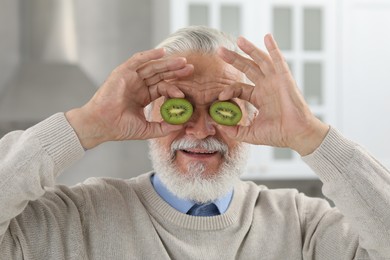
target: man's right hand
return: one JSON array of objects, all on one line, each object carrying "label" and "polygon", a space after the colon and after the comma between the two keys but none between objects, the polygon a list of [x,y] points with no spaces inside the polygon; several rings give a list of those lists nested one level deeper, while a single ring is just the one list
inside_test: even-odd
[{"label": "man's right hand", "polygon": [[145,139],[154,138],[166,135],[172,131],[179,130],[181,126],[170,125],[164,122],[148,122],[145,117],[144,112],[145,106],[162,96],[173,97],[184,97],[184,94],[176,87],[165,82],[165,80],[187,76],[193,72],[193,66],[186,63],[186,59],[181,57],[175,57],[163,58],[165,51],[162,49],[155,49],[137,53],[115,69],[89,102],[82,107],[68,111],[65,115],[77,134],[83,147],[87,150],[107,141]]}]

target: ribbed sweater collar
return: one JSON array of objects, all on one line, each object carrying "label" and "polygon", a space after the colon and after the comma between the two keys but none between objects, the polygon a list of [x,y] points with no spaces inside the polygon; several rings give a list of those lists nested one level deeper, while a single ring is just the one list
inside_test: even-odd
[{"label": "ribbed sweater collar", "polygon": [[172,207],[167,203],[157,194],[150,181],[151,171],[150,173],[142,175],[137,178],[137,189],[141,199],[150,214],[160,222],[168,222],[186,229],[199,230],[207,230],[209,231],[223,229],[228,227],[239,221],[240,216],[240,212],[244,212],[242,208],[245,203],[243,203],[245,194],[243,187],[242,182],[237,183],[234,188],[234,195],[228,210],[223,214],[217,216],[207,217],[200,217],[183,214]]}]

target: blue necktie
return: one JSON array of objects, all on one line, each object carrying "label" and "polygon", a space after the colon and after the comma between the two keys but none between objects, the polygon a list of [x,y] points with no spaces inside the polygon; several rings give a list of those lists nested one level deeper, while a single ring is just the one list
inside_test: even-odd
[{"label": "blue necktie", "polygon": [[206,204],[195,204],[187,213],[188,215],[199,216],[212,216],[219,215],[220,213],[217,207],[214,203],[210,203]]}]

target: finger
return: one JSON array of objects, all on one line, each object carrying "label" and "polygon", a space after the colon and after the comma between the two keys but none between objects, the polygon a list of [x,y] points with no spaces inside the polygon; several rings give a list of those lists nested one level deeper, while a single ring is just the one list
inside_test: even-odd
[{"label": "finger", "polygon": [[135,70],[140,66],[145,63],[150,61],[162,58],[165,54],[165,49],[161,48],[157,48],[159,49],[154,49],[146,51],[136,53],[123,64],[124,67],[131,70]]},{"label": "finger", "polygon": [[178,70],[182,68],[186,65],[186,59],[183,57],[176,57],[174,58],[167,59],[161,60],[154,60],[142,65],[137,70],[138,75],[143,79],[149,78],[159,73],[171,71],[176,70]]},{"label": "finger", "polygon": [[231,51],[225,48],[221,47],[218,51],[218,55],[226,62],[230,64],[245,74],[252,82],[256,82],[260,75],[260,77],[264,77],[264,75],[259,66],[252,60],[244,57],[233,51]]},{"label": "finger", "polygon": [[243,83],[237,82],[235,84],[225,87],[223,91],[219,94],[218,99],[223,101],[224,100],[229,100],[235,98],[237,98],[245,100],[251,102],[252,93],[253,93],[255,87],[251,85]]},{"label": "finger", "polygon": [[268,51],[272,59],[276,73],[284,73],[289,71],[288,65],[286,61],[279,48],[278,47],[276,42],[271,34],[267,34],[264,39],[265,44]]},{"label": "finger", "polygon": [[241,50],[243,51],[251,57],[260,67],[264,74],[272,73],[274,71],[272,61],[269,55],[265,52],[255,46],[254,44],[243,37],[239,37],[237,40],[237,43]]},{"label": "finger", "polygon": [[151,86],[149,86],[149,94],[150,92],[151,101],[153,101],[162,96],[174,98],[184,98],[185,94],[176,86],[165,81],[161,81],[156,84]]},{"label": "finger", "polygon": [[188,76],[192,74],[194,70],[194,68],[192,64],[187,64],[185,67],[175,71],[169,71],[156,74],[149,78],[147,78],[144,80],[146,85],[149,86],[156,84],[161,81],[163,80],[167,80],[172,79],[184,77]]}]

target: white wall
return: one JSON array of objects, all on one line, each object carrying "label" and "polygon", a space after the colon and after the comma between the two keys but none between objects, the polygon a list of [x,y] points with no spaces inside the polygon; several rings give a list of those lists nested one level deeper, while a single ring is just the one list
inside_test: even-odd
[{"label": "white wall", "polygon": [[344,5],[343,20],[340,42],[342,68],[340,72],[340,92],[342,98],[340,122],[343,133],[364,146],[389,168],[390,166],[390,86],[390,15],[390,2],[385,0],[345,0]]},{"label": "white wall", "polygon": [[13,0],[1,0],[0,3],[0,93],[1,95],[2,88],[6,82],[11,76],[16,66],[19,61],[19,51],[18,47],[19,37],[18,31],[19,21],[17,15],[15,15],[18,10],[18,5],[17,1]]},{"label": "white wall", "polygon": [[[117,66],[129,58],[135,52],[151,48],[151,12],[150,1],[124,0],[85,0],[76,2],[77,9],[78,31],[83,33],[79,34],[80,57],[83,68],[98,86],[102,84],[111,71]],[[148,157],[146,141],[134,141],[130,142],[113,142],[104,144],[86,153],[85,158],[58,178],[58,182],[66,184],[73,184],[93,176],[105,176],[121,178],[133,177],[152,169]]]}]

